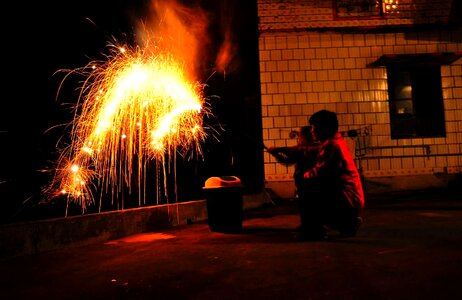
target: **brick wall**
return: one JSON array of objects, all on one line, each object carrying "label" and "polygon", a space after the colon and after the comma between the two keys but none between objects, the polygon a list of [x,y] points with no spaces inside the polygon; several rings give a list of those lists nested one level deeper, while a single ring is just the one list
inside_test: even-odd
[{"label": "brick wall", "polygon": [[[304,30],[308,28],[336,28],[357,27],[409,25],[422,24],[446,24],[451,21],[451,12],[453,1],[449,0],[402,0],[398,1],[397,8],[379,17],[365,18],[339,17],[334,10],[334,1],[324,0],[258,0],[259,28],[260,32],[275,30]],[[380,5],[379,0],[376,5]]]},{"label": "brick wall", "polygon": [[[263,138],[267,146],[293,145],[297,141],[289,136],[290,132],[308,123],[309,115],[321,109],[329,109],[337,112],[342,133],[354,129],[363,134],[359,139],[348,139],[353,153],[361,146],[368,146],[367,153],[360,153],[362,158],[358,163],[363,168],[365,177],[371,177],[462,172],[462,59],[441,67],[447,137],[392,140],[390,136],[390,120],[388,108],[388,97],[386,68],[367,66],[384,54],[399,54],[449,52],[462,52],[462,31],[449,29],[404,31],[399,29],[392,32],[364,31],[305,30],[301,31],[293,28],[321,26],[335,27],[331,1],[275,1],[259,0],[260,29],[259,46],[261,82]],[[428,23],[437,15],[438,21],[448,17],[448,1],[440,1],[438,8],[427,1],[399,1],[400,5],[419,8],[418,16],[422,18],[433,8],[432,18],[426,18]],[[291,181],[293,169],[278,163],[265,152],[265,177],[267,181]],[[395,19],[404,24],[413,19],[408,11],[403,17]],[[362,22],[354,19],[340,22]],[[309,15],[316,15],[318,19],[305,17]],[[270,28],[293,30],[266,30]],[[302,15],[306,20],[301,23]]]}]

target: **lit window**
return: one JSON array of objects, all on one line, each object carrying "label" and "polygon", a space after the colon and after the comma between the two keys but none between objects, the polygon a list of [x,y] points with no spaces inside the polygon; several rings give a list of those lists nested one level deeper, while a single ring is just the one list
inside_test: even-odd
[{"label": "lit window", "polygon": [[441,74],[439,65],[427,66],[387,66],[391,135],[392,139],[419,137],[441,137],[445,136],[445,127],[444,112],[441,83]]},{"label": "lit window", "polygon": [[386,67],[387,71],[389,104],[391,137],[394,139],[433,137],[446,137],[444,110],[441,79],[441,65],[448,65],[462,57],[461,52],[445,52],[443,53],[390,54],[382,56],[368,66],[373,67]]}]

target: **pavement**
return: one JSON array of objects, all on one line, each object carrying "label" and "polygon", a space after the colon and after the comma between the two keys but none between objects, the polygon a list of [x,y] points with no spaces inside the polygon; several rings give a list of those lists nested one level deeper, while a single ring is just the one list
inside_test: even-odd
[{"label": "pavement", "polygon": [[462,299],[462,196],[444,191],[423,191],[410,194],[390,193],[366,197],[364,222],[356,237],[344,238],[331,231],[328,241],[299,242],[293,239],[294,229],[298,224],[297,206],[295,200],[245,212],[242,231],[233,233],[212,232],[206,222],[194,223],[126,237],[122,239],[25,256],[4,259],[0,261],[0,299],[10,300],[31,299],[289,299]]}]

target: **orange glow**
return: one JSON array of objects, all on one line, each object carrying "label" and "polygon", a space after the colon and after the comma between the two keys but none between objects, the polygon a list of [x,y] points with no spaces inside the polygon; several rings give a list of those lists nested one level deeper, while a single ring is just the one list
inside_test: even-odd
[{"label": "orange glow", "polygon": [[116,240],[107,242],[104,244],[111,245],[122,243],[133,243],[150,242],[159,240],[163,240],[175,238],[175,236],[173,235],[162,233],[145,233],[141,234],[138,234],[130,236]]},{"label": "orange glow", "polygon": [[233,54],[236,50],[234,46],[232,45],[231,40],[230,34],[228,31],[225,35],[225,40],[220,49],[217,56],[216,61],[216,70],[222,73],[226,73],[226,69],[230,63],[233,57]]},{"label": "orange glow", "polygon": [[[161,162],[165,169],[166,159],[178,152],[183,155],[190,151],[199,155],[202,154],[200,145],[206,137],[202,122],[204,115],[209,113],[203,93],[203,85],[195,81],[195,68],[189,63],[196,61],[197,47],[196,35],[189,35],[185,24],[176,14],[175,7],[162,7],[162,24],[154,29],[163,31],[153,32],[144,27],[141,36],[140,46],[114,45],[106,62],[92,62],[82,69],[71,71],[86,76],[78,103],[71,134],[72,143],[62,154],[52,186],[59,185],[58,192],[54,195],[64,195],[70,200],[79,204],[84,212],[88,205],[94,203],[92,192],[92,184],[116,195],[121,189],[121,185],[129,188],[134,184],[137,188],[146,175],[146,162],[151,159]],[[184,39],[179,39],[171,34],[179,31]],[[132,182],[133,178],[137,178],[137,182]]]},{"label": "orange glow", "polygon": [[398,6],[398,0],[384,0],[383,3],[383,7],[384,13],[399,13]]}]

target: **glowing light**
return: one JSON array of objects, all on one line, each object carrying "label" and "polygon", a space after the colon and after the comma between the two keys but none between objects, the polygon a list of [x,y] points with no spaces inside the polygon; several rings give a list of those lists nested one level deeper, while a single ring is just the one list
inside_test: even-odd
[{"label": "glowing light", "polygon": [[[94,201],[92,193],[109,194],[115,197],[127,188],[130,192],[137,188],[139,203],[146,185],[147,168],[151,161],[155,161],[156,171],[163,175],[164,190],[166,190],[166,177],[177,154],[189,159],[202,155],[201,144],[206,138],[203,123],[204,115],[210,114],[203,92],[204,85],[197,81],[202,70],[205,52],[199,46],[207,45],[207,15],[199,9],[182,7],[176,0],[165,1],[153,1],[150,9],[155,10],[154,20],[144,20],[138,24],[136,33],[137,45],[133,46],[115,42],[110,48],[110,52],[102,61],[94,61],[82,68],[68,72],[65,78],[72,74],[83,75],[84,79],[75,109],[75,117],[71,125],[70,142],[62,151],[54,178],[45,193],[63,197],[80,205],[83,211]],[[233,48],[229,45],[223,49],[220,66],[223,71],[232,58]],[[159,180],[153,184],[157,187],[162,184]],[[229,35],[228,43],[232,42]]]},{"label": "glowing light", "polygon": [[[202,119],[207,110],[204,106],[205,100],[202,94],[202,85],[190,79],[183,65],[168,53],[148,44],[143,48],[118,47],[119,51],[114,51],[107,62],[99,65],[92,63],[81,71],[87,78],[80,101],[81,113],[74,119],[72,134],[72,144],[63,154],[57,172],[55,182],[59,182],[60,194],[65,194],[68,198],[80,204],[83,209],[93,202],[92,189],[88,184],[97,182],[98,186],[113,188],[123,182],[130,188],[132,173],[137,173],[139,179],[146,172],[145,167],[147,159],[155,159],[164,163],[164,158],[180,149],[194,149],[196,153],[201,153],[200,144],[206,136],[202,126]],[[134,169],[133,164],[141,167]],[[98,145],[96,152],[93,145]]]},{"label": "glowing light", "polygon": [[384,9],[383,9],[385,13],[399,13],[398,8],[398,0],[384,0],[383,3],[383,5]]},{"label": "glowing light", "polygon": [[170,234],[162,233],[142,233],[144,234],[139,234],[130,236],[116,240],[110,241],[105,243],[105,244],[110,245],[116,245],[122,243],[134,243],[151,242],[161,240],[174,239],[176,236]]}]

